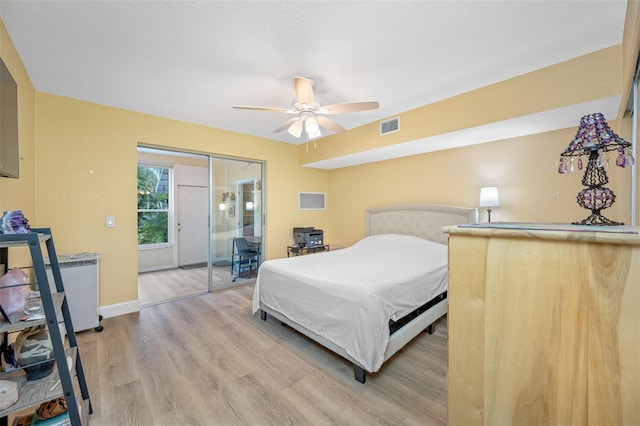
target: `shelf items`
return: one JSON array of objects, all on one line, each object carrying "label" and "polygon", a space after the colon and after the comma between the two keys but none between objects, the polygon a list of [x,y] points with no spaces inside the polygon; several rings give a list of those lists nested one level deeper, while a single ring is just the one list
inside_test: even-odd
[{"label": "shelf items", "polygon": [[[34,228],[30,234],[0,234],[0,263],[8,264],[8,250],[15,247],[29,247],[34,272],[42,300],[44,315],[43,319],[24,321],[19,320],[25,315],[19,312],[9,316],[10,321],[0,321],[0,331],[4,335],[3,344],[7,344],[7,334],[38,325],[47,325],[51,341],[56,367],[51,374],[38,380],[28,381],[22,369],[0,373],[0,379],[15,381],[18,385],[18,402],[0,413],[0,425],[5,425],[9,414],[62,396],[66,399],[69,418],[73,426],[87,425],[87,416],[93,412],[81,360],[77,347],[77,342],[72,322],[52,236],[49,228]],[[64,338],[58,325],[58,317],[64,323],[68,340],[68,347],[65,349]],[[49,259],[50,268],[54,285],[49,285],[44,257]],[[74,378],[81,394],[77,396],[74,387]],[[46,257],[42,249],[43,244],[46,250]],[[67,360],[68,356],[71,360],[70,366]]]}]

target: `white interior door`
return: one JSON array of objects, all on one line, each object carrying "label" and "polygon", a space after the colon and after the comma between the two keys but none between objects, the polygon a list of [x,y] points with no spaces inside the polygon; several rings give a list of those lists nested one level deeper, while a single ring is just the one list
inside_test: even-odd
[{"label": "white interior door", "polygon": [[208,187],[191,186],[179,185],[177,193],[178,199],[178,262],[179,266],[183,266],[203,263],[207,262],[209,232],[208,225],[208,214],[209,210],[208,191]]}]

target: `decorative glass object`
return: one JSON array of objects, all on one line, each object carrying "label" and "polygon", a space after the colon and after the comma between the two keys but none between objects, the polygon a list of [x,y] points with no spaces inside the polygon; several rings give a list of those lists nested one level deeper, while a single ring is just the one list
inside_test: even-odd
[{"label": "decorative glass object", "polygon": [[621,138],[611,130],[602,113],[595,113],[582,116],[576,135],[569,145],[561,155],[558,170],[561,174],[574,172],[583,168],[582,156],[588,156],[585,172],[581,183],[587,187],[578,193],[577,201],[580,206],[591,211],[590,215],[581,221],[572,223],[583,225],[624,225],[623,223],[610,220],[602,215],[601,211],[612,206],[615,200],[615,192],[603,186],[609,182],[606,171],[610,164],[609,153],[613,151],[617,152],[615,164],[620,167],[632,166],[635,162],[630,148],[631,144]]},{"label": "decorative glass object", "polygon": [[31,232],[31,228],[27,220],[24,216],[22,210],[15,210],[13,211],[5,211],[0,221],[0,233],[5,234],[22,234]]},{"label": "decorative glass object", "polygon": [[28,381],[36,380],[46,376],[52,372],[55,361],[53,358],[53,349],[48,330],[42,326],[36,326],[27,328],[20,332],[17,337],[14,346],[15,354],[18,364],[24,368]]},{"label": "decorative glass object", "polygon": [[29,315],[33,315],[37,314],[42,313],[43,309],[40,293],[39,291],[32,291],[26,294],[25,300],[25,304],[24,313]]}]

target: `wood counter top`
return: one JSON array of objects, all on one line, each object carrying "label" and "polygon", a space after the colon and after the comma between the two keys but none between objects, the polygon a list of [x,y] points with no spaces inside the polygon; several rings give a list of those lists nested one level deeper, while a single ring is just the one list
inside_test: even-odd
[{"label": "wood counter top", "polygon": [[620,226],[596,226],[548,223],[495,222],[497,223],[485,223],[451,226],[443,227],[443,233],[485,237],[520,238],[550,240],[571,241],[616,244],[640,245],[640,227]]}]

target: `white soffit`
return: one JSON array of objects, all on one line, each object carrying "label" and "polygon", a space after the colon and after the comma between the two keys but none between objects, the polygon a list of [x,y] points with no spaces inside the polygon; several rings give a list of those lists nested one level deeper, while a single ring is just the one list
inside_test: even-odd
[{"label": "white soffit", "polygon": [[[532,114],[479,126],[419,139],[394,145],[306,164],[302,166],[307,167],[329,170],[410,156],[448,149],[480,144],[500,140],[546,132],[573,127],[577,128],[581,117],[589,113],[600,112],[610,121],[616,119],[622,96],[617,95],[609,97]],[[569,141],[564,144],[560,144],[558,149],[559,153],[565,148]]]}]

